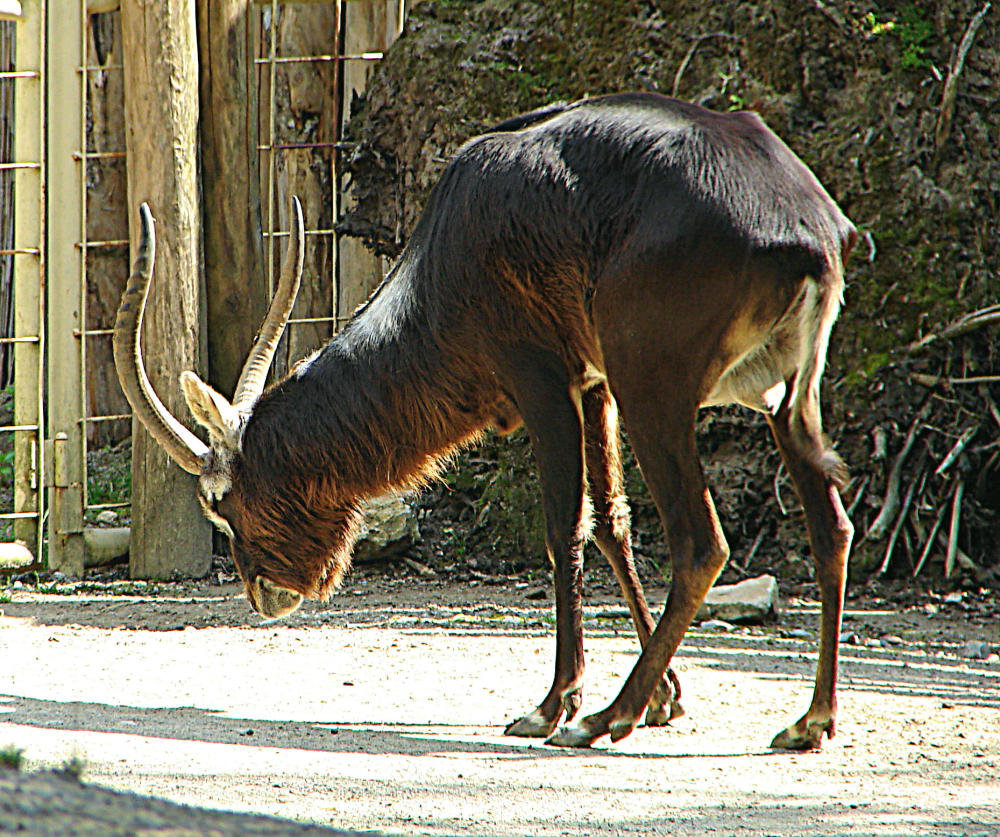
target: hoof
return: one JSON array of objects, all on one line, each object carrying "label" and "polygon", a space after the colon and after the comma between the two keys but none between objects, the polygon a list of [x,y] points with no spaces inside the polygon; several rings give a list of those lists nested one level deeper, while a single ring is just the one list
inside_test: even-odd
[{"label": "hoof", "polygon": [[581,687],[577,686],[564,691],[561,696],[561,704],[566,716],[566,722],[571,721],[578,711],[582,703],[583,696]]},{"label": "hoof", "polygon": [[530,714],[516,720],[505,728],[504,734],[510,736],[537,738],[546,738],[551,734],[557,725],[558,719],[548,721],[537,709]]},{"label": "hoof", "polygon": [[672,669],[668,669],[665,680],[661,681],[655,690],[648,706],[644,722],[646,726],[654,727],[667,725],[671,721],[686,714],[679,701],[680,693],[680,685]]},{"label": "hoof", "polygon": [[609,734],[612,742],[616,742],[630,735],[636,726],[636,720],[630,720],[622,719],[612,722],[609,726]]},{"label": "hoof", "polygon": [[671,700],[668,705],[663,705],[655,706],[651,704],[647,711],[644,722],[645,726],[656,727],[668,725],[671,721],[684,715],[685,711],[679,702],[675,700]]},{"label": "hoof", "polygon": [[787,728],[776,735],[770,745],[772,749],[799,751],[817,750],[821,748],[822,739],[825,732],[829,738],[833,736],[833,724],[832,719],[824,722],[800,722]]},{"label": "hoof", "polygon": [[565,725],[561,727],[545,741],[546,745],[579,748],[588,748],[600,736],[592,734],[580,724],[574,725]]}]

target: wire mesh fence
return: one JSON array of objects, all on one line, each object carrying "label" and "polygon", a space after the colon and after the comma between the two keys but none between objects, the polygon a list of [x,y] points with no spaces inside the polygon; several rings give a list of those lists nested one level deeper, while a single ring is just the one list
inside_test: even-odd
[{"label": "wire mesh fence", "polygon": [[[132,417],[114,373],[111,345],[115,309],[128,275],[129,248],[123,58],[119,11],[91,15],[87,0],[75,0],[56,10],[38,0],[24,3],[23,21],[0,24],[0,211],[0,237],[0,540],[19,538],[36,550],[47,543],[51,565],[60,565],[59,552],[87,526],[129,524],[131,499],[128,448]],[[299,3],[257,0],[249,5],[247,30],[253,57],[249,89],[257,92],[256,152],[260,162],[261,222],[268,290],[272,291],[288,226],[287,196],[299,193],[307,209],[304,290],[293,314],[277,370],[326,341],[348,317],[342,290],[346,276],[366,294],[382,272],[378,261],[363,254],[344,258],[334,227],[340,208],[339,140],[345,107],[400,30],[405,6],[398,0],[361,0]]]}]

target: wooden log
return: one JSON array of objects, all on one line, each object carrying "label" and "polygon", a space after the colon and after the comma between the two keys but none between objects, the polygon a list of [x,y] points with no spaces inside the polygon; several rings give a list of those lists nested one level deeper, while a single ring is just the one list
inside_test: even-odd
[{"label": "wooden log", "polygon": [[[200,271],[199,267],[200,211],[197,171],[198,111],[198,65],[194,0],[163,3],[152,0],[125,0],[121,7],[122,21],[129,207],[148,201],[157,220],[156,278],[146,310],[143,338],[146,371],[164,403],[179,419],[189,420],[177,378],[184,369],[201,370],[199,360],[202,340]],[[133,577],[162,578],[176,574],[199,577],[210,569],[210,528],[199,508],[194,478],[177,467],[137,421],[133,421],[133,526],[129,568]],[[134,251],[138,230],[138,212],[129,211]]]},{"label": "wooden log", "polygon": [[204,262],[207,303],[207,353],[209,382],[222,393],[231,396],[257,331],[265,316],[268,301],[261,234],[261,214],[259,184],[259,159],[256,146],[257,106],[252,48],[248,32],[248,0],[197,0],[197,19],[200,71]]}]

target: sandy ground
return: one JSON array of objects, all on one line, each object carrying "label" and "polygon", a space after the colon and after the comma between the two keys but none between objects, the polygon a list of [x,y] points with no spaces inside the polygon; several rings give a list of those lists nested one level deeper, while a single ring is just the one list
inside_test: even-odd
[{"label": "sandy ground", "polygon": [[[356,577],[327,606],[311,604],[284,623],[260,623],[234,586],[160,585],[151,596],[113,594],[99,587],[69,596],[17,590],[0,620],[0,745],[23,748],[27,766],[14,793],[12,771],[0,771],[0,831],[85,833],[86,811],[106,817],[120,799],[103,788],[130,791],[199,808],[265,814],[301,823],[380,833],[528,835],[667,834],[994,835],[1000,833],[1000,660],[961,657],[964,642],[979,638],[1000,649],[1000,625],[954,604],[926,605],[904,612],[874,603],[852,602],[845,626],[858,641],[843,648],[839,735],[816,754],[780,754],[767,749],[772,735],[806,708],[812,682],[816,604],[792,599],[778,625],[724,631],[693,629],[677,660],[688,715],[667,729],[640,728],[628,739],[578,752],[502,736],[503,723],[530,709],[548,688],[553,655],[550,604],[528,599],[526,588]],[[614,596],[596,595],[587,606],[588,664],[584,711],[595,711],[613,696],[637,654],[624,611]],[[320,833],[164,805],[157,815],[180,833]],[[65,792],[29,788],[34,769],[58,766],[75,757],[85,762],[85,784]]]}]

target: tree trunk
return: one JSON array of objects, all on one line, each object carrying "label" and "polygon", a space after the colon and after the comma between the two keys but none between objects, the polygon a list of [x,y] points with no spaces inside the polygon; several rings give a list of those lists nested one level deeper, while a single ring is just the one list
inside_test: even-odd
[{"label": "tree trunk", "polygon": [[[128,240],[128,225],[126,159],[120,156],[90,158],[87,162],[87,239],[92,242],[113,242]],[[128,277],[128,245],[101,244],[90,249],[87,256],[87,329],[107,329],[113,326],[117,308]],[[87,89],[90,118],[88,122],[88,151],[112,155],[125,150],[123,73],[119,70],[87,73]],[[115,415],[129,412],[129,407],[117,380],[109,336],[96,336],[87,340],[87,399],[89,415]],[[113,66],[121,63],[121,14],[114,12],[89,16],[88,61],[89,66]],[[127,437],[129,429],[125,421],[92,423],[88,428],[88,441],[93,447],[114,443]]]},{"label": "tree trunk", "polygon": [[[199,369],[201,285],[199,263],[200,209],[197,174],[198,110],[198,67],[194,0],[175,0],[167,4],[152,0],[124,0],[122,14],[129,211],[135,244],[138,221],[136,206],[147,200],[158,222],[156,279],[146,311],[143,342],[147,374],[168,409],[180,418],[188,418],[177,378],[183,369]],[[194,478],[174,465],[138,422],[133,422],[133,524],[130,569],[134,577],[202,576],[210,567],[210,529],[198,506]]]},{"label": "tree trunk", "polygon": [[258,151],[256,147],[257,97],[251,74],[254,70],[252,46],[248,31],[248,0],[197,0],[200,69],[201,127],[204,253],[207,300],[207,339],[209,382],[228,397],[232,393],[259,326],[263,321],[268,301],[261,234]]}]

